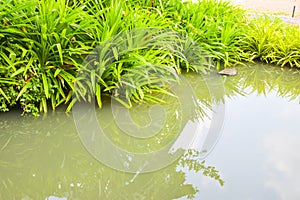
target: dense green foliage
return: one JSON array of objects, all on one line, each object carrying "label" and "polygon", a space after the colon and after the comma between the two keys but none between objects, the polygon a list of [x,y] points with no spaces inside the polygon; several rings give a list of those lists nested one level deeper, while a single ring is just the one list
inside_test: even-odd
[{"label": "dense green foliage", "polygon": [[271,18],[267,16],[251,20],[247,29],[246,36],[243,42],[243,51],[248,53],[251,60],[258,59],[263,62],[270,63],[282,66],[296,67],[300,68],[300,25],[296,26],[288,24],[284,22],[278,18]]},{"label": "dense green foliage", "polygon": [[[159,0],[128,1],[106,0],[3,0],[0,4],[0,111],[6,111],[11,107],[17,105],[21,106],[24,112],[31,112],[35,114],[41,112],[47,112],[49,105],[54,109],[61,104],[67,104],[69,111],[75,102],[80,100],[91,101],[96,97],[97,103],[101,108],[103,95],[111,96],[127,107],[131,106],[133,102],[145,101],[156,102],[162,101],[157,95],[162,94],[170,94],[168,88],[169,82],[177,81],[177,75],[183,70],[193,70],[198,72],[209,68],[209,63],[203,63],[203,55],[212,59],[218,69],[246,61],[258,59],[283,66],[287,65],[300,67],[299,62],[299,27],[293,27],[285,25],[278,21],[265,18],[248,21],[244,11],[225,2],[210,0],[204,0],[196,4],[174,0],[163,1]],[[134,34],[136,29],[140,30],[151,27],[151,33],[141,32]],[[138,45],[141,41],[147,44]]]}]

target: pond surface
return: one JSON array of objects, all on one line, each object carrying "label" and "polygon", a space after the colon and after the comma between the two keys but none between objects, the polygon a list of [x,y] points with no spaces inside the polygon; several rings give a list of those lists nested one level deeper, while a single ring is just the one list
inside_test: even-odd
[{"label": "pond surface", "polygon": [[[238,67],[239,73],[236,77],[221,77],[217,75],[201,77],[194,74],[185,75],[189,88],[175,85],[173,91],[183,98],[163,97],[168,103],[162,106],[136,105],[129,113],[114,105],[105,107],[101,110],[91,110],[90,106],[82,105],[71,114],[66,115],[62,109],[38,118],[27,116],[23,117],[16,111],[0,114],[0,199],[48,199],[52,200],[65,199],[163,199],[203,199],[212,200],[226,199],[235,200],[246,199],[265,200],[300,199],[298,187],[300,183],[300,157],[298,153],[300,149],[300,72],[296,70],[275,68],[271,66],[256,65]],[[94,119],[97,119],[98,128],[94,126]],[[112,143],[104,143],[108,137]],[[129,118],[135,122],[133,127]]]}]

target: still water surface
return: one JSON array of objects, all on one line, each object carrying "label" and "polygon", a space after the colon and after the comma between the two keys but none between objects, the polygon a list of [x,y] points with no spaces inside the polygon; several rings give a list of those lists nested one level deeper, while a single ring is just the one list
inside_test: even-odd
[{"label": "still water surface", "polygon": [[[151,152],[172,143],[172,138],[179,137],[184,130],[178,125],[182,124],[195,123],[200,117],[206,124],[204,112],[208,113],[206,117],[211,119],[209,114],[216,109],[212,104],[222,105],[225,101],[226,113],[224,127],[211,143],[209,134],[201,138],[208,139],[206,144],[200,143],[196,145],[189,143],[188,148],[197,148],[189,154],[184,154],[161,169],[146,173],[130,173],[113,169],[113,167],[101,164],[82,141],[74,122],[74,116],[65,114],[62,109],[38,118],[28,116],[22,117],[16,112],[0,113],[0,199],[52,199],[146,199],[160,199],[164,200],[179,199],[197,199],[216,200],[223,199],[238,200],[243,199],[266,200],[292,200],[300,199],[300,193],[298,189],[300,182],[300,157],[298,153],[300,149],[300,133],[299,129],[300,117],[300,71],[276,68],[270,66],[256,65],[248,67],[240,67],[238,77],[223,77],[217,80],[224,83],[224,89],[216,86],[215,91],[209,91],[201,79],[194,75],[186,75],[187,79],[195,92],[196,100],[192,111],[181,113],[186,107],[173,100],[166,108],[166,116],[165,126],[156,137],[144,140],[140,139],[132,143],[132,137],[128,137],[117,130],[117,125],[110,122],[111,109],[105,108],[97,112],[96,117],[105,123],[107,129],[112,130],[110,137],[116,145],[122,146],[128,151]],[[140,105],[133,110],[132,117],[141,124],[148,120],[146,112],[147,106]],[[203,150],[213,150],[209,153],[199,153]],[[218,126],[224,125],[222,120]]]}]

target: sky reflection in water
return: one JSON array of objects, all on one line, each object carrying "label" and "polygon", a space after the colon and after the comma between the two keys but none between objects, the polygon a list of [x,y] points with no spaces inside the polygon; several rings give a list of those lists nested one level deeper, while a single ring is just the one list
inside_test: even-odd
[{"label": "sky reflection in water", "polygon": [[[242,199],[265,200],[293,200],[300,199],[300,192],[298,188],[300,184],[300,157],[298,152],[300,152],[300,132],[299,123],[300,121],[299,88],[300,76],[299,71],[290,70],[284,71],[278,69],[274,70],[264,66],[257,66],[252,72],[247,69],[241,70],[241,74],[248,72],[248,74],[254,74],[257,78],[249,77],[252,83],[247,83],[246,78],[239,79],[243,90],[251,93],[244,96],[236,96],[232,98],[226,98],[226,118],[224,127],[222,137],[214,150],[207,159],[207,163],[215,166],[220,170],[221,174],[225,181],[225,186],[221,188],[213,182],[206,178],[199,180],[194,179],[192,174],[189,174],[188,181],[197,184],[200,189],[198,199],[207,199],[211,200],[223,199],[238,200]],[[274,89],[269,90],[269,87],[274,87]],[[248,85],[247,89],[242,87]]]}]

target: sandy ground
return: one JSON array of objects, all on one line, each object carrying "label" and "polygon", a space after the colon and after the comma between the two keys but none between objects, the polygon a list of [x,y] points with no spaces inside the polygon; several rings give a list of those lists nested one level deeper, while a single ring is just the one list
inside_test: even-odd
[{"label": "sandy ground", "polygon": [[300,0],[231,0],[233,4],[237,5],[246,9],[250,12],[261,13],[275,14],[276,15],[284,16],[292,18],[293,8],[295,5],[295,14],[294,18],[296,19],[300,19]]}]

